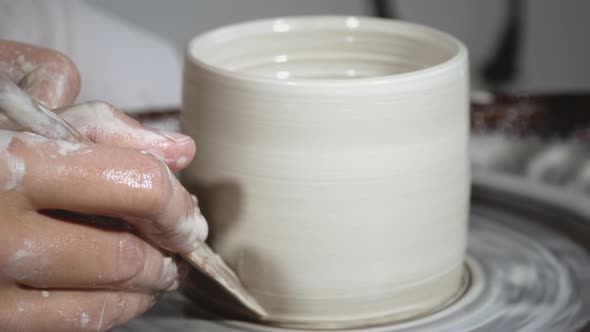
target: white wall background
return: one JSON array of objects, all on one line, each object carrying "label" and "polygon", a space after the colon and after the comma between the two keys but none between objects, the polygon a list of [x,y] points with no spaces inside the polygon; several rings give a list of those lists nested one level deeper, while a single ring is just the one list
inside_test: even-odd
[{"label": "white wall background", "polygon": [[[131,0],[87,0],[92,5],[114,14],[168,40],[176,48],[180,58],[185,44],[195,34],[225,24],[259,18],[290,15],[329,14],[362,15],[371,13],[369,1],[358,0]],[[588,16],[590,12],[590,0],[528,0],[527,5],[524,33],[525,37],[521,73],[512,88],[522,90],[571,90],[590,89],[590,44],[588,38],[590,27]],[[403,19],[431,25],[456,35],[467,44],[471,52],[474,75],[492,50],[504,17],[504,0],[398,0],[399,10]],[[474,84],[478,85],[476,74]]]}]

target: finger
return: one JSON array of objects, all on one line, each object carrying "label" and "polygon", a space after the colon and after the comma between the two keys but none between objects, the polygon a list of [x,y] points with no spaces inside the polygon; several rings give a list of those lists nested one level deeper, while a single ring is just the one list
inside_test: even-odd
[{"label": "finger", "polygon": [[135,293],[100,291],[46,290],[35,290],[19,288],[15,288],[3,293],[3,300],[0,305],[0,327],[4,327],[3,331],[107,331],[115,326],[120,325],[139,315],[152,306],[155,300],[153,295],[144,293]]},{"label": "finger", "polygon": [[21,160],[22,167],[18,189],[31,203],[34,209],[60,209],[96,215],[114,216],[123,218],[138,229],[142,234],[160,246],[171,251],[185,253],[197,248],[207,235],[207,225],[191,195],[184,189],[165,164],[152,155],[131,149],[109,146],[100,144],[89,146],[50,140],[32,134],[18,133],[12,140],[9,146],[9,153],[16,158]]},{"label": "finger", "polygon": [[121,112],[111,105],[103,102],[89,102],[54,110],[63,118],[95,143],[114,145],[148,151],[161,159],[175,172],[182,170],[190,163],[194,156],[196,148],[193,140],[188,136],[178,133],[146,128],[138,122]]},{"label": "finger", "polygon": [[27,92],[46,106],[51,109],[70,104],[74,101],[79,92],[80,86],[80,77],[77,68],[68,57],[54,50],[11,41],[1,41],[0,46],[0,70],[8,74],[11,79],[16,82]]},{"label": "finger", "polygon": [[4,278],[34,288],[117,289],[115,290],[160,292],[177,287],[179,274],[177,265],[171,257],[166,257],[158,250],[128,231],[102,229],[85,225],[62,221],[34,213],[30,213],[20,218],[19,222],[7,233],[12,235],[4,241],[4,246],[13,254],[0,262],[0,271]]}]

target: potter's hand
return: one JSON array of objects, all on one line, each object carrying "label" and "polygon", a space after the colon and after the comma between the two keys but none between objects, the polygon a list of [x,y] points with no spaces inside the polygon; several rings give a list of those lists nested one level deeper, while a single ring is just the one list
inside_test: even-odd
[{"label": "potter's hand", "polygon": [[57,331],[106,330],[115,325],[125,322],[144,311],[154,302],[154,295],[177,286],[178,269],[174,260],[136,235],[124,230],[108,229],[62,219],[53,211],[64,210],[87,214],[115,216],[124,219],[144,237],[159,246],[173,252],[187,252],[206,237],[207,227],[193,199],[171,173],[184,168],[193,157],[195,150],[194,142],[187,136],[148,129],[104,103],[96,102],[67,107],[79,90],[78,72],[69,59],[55,52],[12,42],[0,42],[0,69],[47,106],[55,108],[70,123],[97,144],[89,146],[48,139],[36,135],[0,129],[0,331]]}]

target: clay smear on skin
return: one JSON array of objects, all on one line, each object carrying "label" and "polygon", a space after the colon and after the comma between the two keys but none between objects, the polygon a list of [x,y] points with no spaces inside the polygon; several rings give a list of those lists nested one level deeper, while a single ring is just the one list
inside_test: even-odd
[{"label": "clay smear on skin", "polygon": [[207,237],[208,233],[208,226],[207,222],[197,206],[195,206],[193,214],[186,217],[182,218],[178,224],[178,234],[189,234],[188,238],[191,242],[196,241],[200,242],[204,242]]},{"label": "clay smear on skin", "polygon": [[[172,140],[155,132],[139,127],[133,127],[120,118],[116,116],[116,113],[105,104],[98,102],[92,102],[88,103],[75,105],[59,114],[70,123],[83,132],[94,130],[97,134],[106,136],[111,135],[120,137],[132,142],[141,142],[147,146],[155,148],[150,152],[153,154],[172,144]],[[181,157],[179,160],[169,160],[158,154],[159,158],[169,162],[174,161],[180,164],[187,161],[186,156],[183,161]],[[100,126],[95,126],[95,124],[100,124]]]},{"label": "clay smear on skin", "polygon": [[85,154],[93,152],[93,151],[89,146],[77,143],[74,143],[66,141],[56,140],[51,143],[55,145],[57,154],[53,153],[49,156],[53,159],[59,158],[57,155],[62,156],[68,156],[76,154]]},{"label": "clay smear on skin", "polygon": [[[182,242],[193,243],[197,241],[201,242],[206,239],[208,232],[208,228],[207,223],[196,203],[190,215],[185,216],[180,219],[176,225],[175,234],[182,235]],[[125,185],[131,188],[140,189],[154,189],[154,182],[152,174],[131,169],[109,169],[102,172],[102,177],[110,182]],[[162,166],[167,172],[169,182],[175,187],[179,186],[174,175],[162,160]],[[151,152],[141,151],[142,154],[153,155]]]},{"label": "clay smear on skin", "polygon": [[11,319],[10,320],[6,326],[12,326],[21,319],[23,314],[33,308],[30,302],[26,302],[22,300],[18,300],[16,303],[16,307]]},{"label": "clay smear on skin", "polygon": [[85,154],[92,151],[89,147],[81,144],[58,140],[52,141],[37,135],[25,133],[15,137],[15,132],[0,129],[0,164],[4,164],[8,171],[0,177],[0,192],[5,192],[13,190],[18,187],[22,179],[26,173],[26,166],[24,162],[20,157],[16,156],[9,151],[9,147],[15,138],[31,147],[35,148],[41,145],[50,143],[55,153],[50,154],[50,158],[54,159],[58,157],[57,155],[64,157],[79,153]]},{"label": "clay smear on skin", "polygon": [[[17,281],[25,280],[30,277],[30,276],[23,267],[29,263],[31,258],[40,256],[42,253],[42,249],[39,244],[34,241],[30,239],[24,239],[22,244],[18,250],[16,250],[8,260],[5,268],[1,271],[3,275],[7,276]],[[40,268],[44,268],[42,267],[47,263],[42,260]]]},{"label": "clay smear on skin", "polygon": [[[188,237],[189,241],[193,242],[197,241],[200,242],[204,242],[208,235],[208,223],[199,209],[198,202],[195,196],[191,194],[191,198],[194,203],[192,214],[186,216],[181,219],[178,224],[178,232],[181,234],[189,234]],[[170,168],[164,165],[168,175],[169,180],[172,183],[178,182],[176,178],[170,169]]]},{"label": "clay smear on skin", "polygon": [[[195,243],[204,242],[208,235],[208,225],[198,206],[198,202],[195,196],[191,195],[194,205],[192,212],[188,215],[181,218],[177,224],[176,230],[176,234],[186,235],[187,243]],[[170,169],[161,158],[148,151],[140,151],[140,153],[147,155],[151,155],[159,159],[167,173],[170,183],[174,184],[178,181]]]},{"label": "clay smear on skin", "polygon": [[80,328],[84,329],[88,328],[91,320],[90,314],[86,312],[83,308],[81,304],[74,300],[66,300],[59,305],[58,312],[59,315],[64,322],[69,322],[74,324]]},{"label": "clay smear on skin", "polygon": [[26,56],[22,54],[19,50],[14,50],[15,56],[9,63],[0,63],[0,70],[5,73],[25,90],[30,92],[40,90],[46,82],[51,82],[52,88],[47,91],[47,97],[54,100],[56,91],[64,91],[66,78],[56,66],[52,63],[41,65],[29,61]]},{"label": "clay smear on skin", "polygon": [[26,172],[26,167],[24,161],[20,158],[10,153],[9,148],[14,136],[12,132],[0,130],[0,161],[6,168],[7,172],[0,177],[0,192],[7,192],[15,189],[20,183]]},{"label": "clay smear on skin", "polygon": [[20,81],[29,73],[36,70],[38,66],[29,61],[19,50],[14,50],[14,57],[8,63],[4,62],[0,62],[0,71],[8,75],[12,79],[16,82]]},{"label": "clay smear on skin", "polygon": [[[195,201],[194,206],[190,215],[182,217],[176,225],[175,233],[183,237],[180,240],[187,243],[202,242],[206,239],[208,232],[208,226]],[[108,169],[103,171],[101,175],[106,181],[123,185],[136,189],[144,189],[151,190],[155,189],[153,174],[134,169]],[[167,172],[169,182],[178,189],[180,187],[174,175],[163,161],[162,166]],[[154,155],[148,152],[140,151],[144,154]],[[71,151],[80,151],[73,148]]]},{"label": "clay smear on skin", "polygon": [[158,280],[158,285],[167,286],[170,288],[177,286],[175,281],[178,277],[178,268],[176,264],[171,257],[165,257],[163,261],[162,269],[159,281]]}]

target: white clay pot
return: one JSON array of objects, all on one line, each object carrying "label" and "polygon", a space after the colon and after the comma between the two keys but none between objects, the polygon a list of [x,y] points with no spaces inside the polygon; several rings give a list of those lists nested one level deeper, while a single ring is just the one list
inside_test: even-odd
[{"label": "white clay pot", "polygon": [[346,17],[296,17],[232,25],[195,37],[188,46],[183,87],[184,131],[196,140],[198,148],[196,159],[182,175],[188,186],[198,186],[202,207],[211,227],[211,246],[229,263],[249,290],[270,313],[270,323],[298,327],[346,327],[410,318],[436,310],[459,294],[463,282],[469,193],[468,140],[468,58],[466,48],[453,37],[428,27],[392,20]]}]

